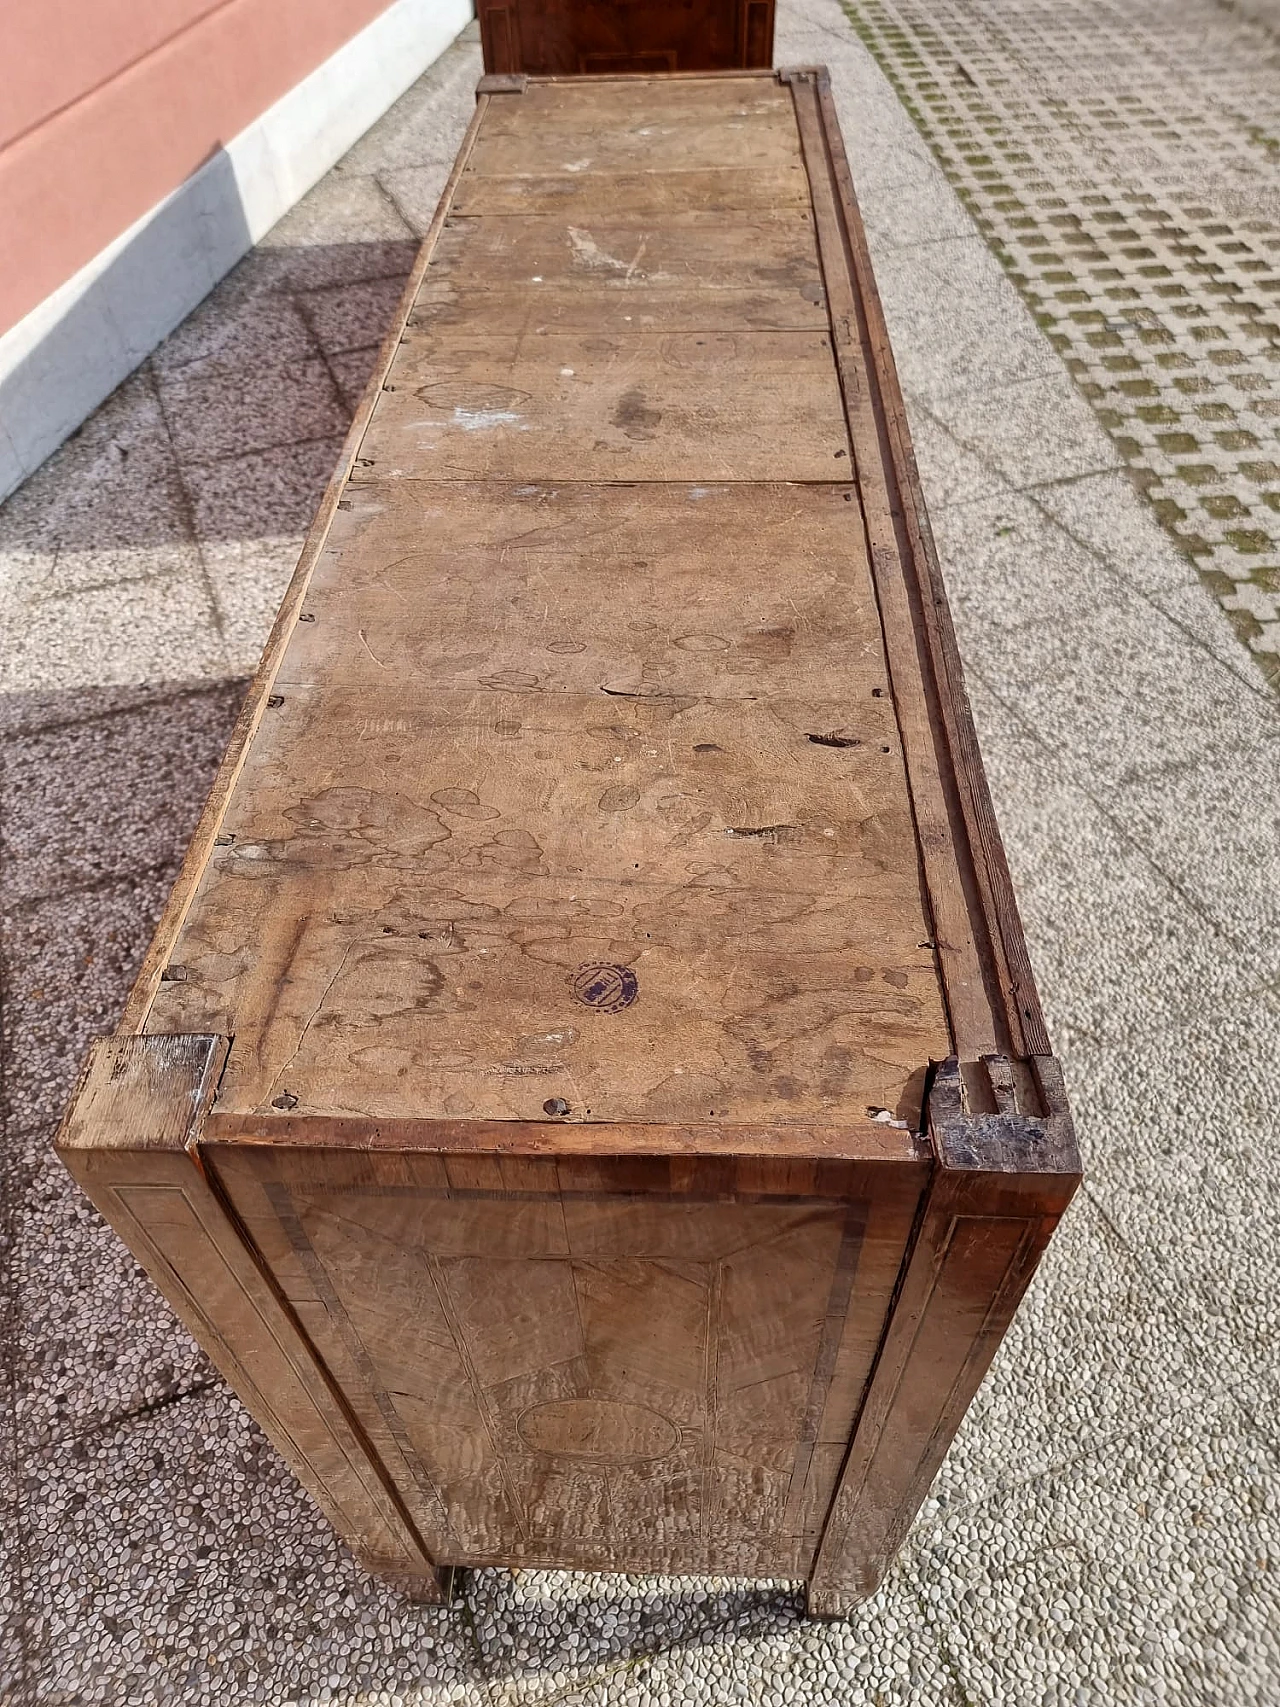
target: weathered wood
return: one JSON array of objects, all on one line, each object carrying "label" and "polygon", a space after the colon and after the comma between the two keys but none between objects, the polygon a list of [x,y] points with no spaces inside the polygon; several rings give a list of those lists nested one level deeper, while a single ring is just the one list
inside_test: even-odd
[{"label": "weathered wood", "polygon": [[[734,160],[730,147],[735,140],[750,149],[749,168],[756,173],[795,172],[795,114],[789,92],[772,78],[699,78],[696,98],[679,104],[670,101],[671,79],[638,77],[622,81],[531,81],[518,104],[499,102],[473,148],[463,177],[488,176],[563,171],[572,177],[603,171],[682,174],[721,169]],[[538,129],[538,148],[533,157],[527,143],[531,125]]]},{"label": "weathered wood", "polygon": [[443,480],[569,481],[822,482],[848,472],[848,456],[828,335],[823,332],[639,332],[501,337],[444,327],[407,333],[388,374],[384,399],[364,438],[354,478],[362,481],[431,476]]},{"label": "weathered wood", "polygon": [[518,215],[449,220],[440,238],[429,275],[417,297],[409,325],[428,332],[473,324],[482,298],[484,322],[495,334],[664,332],[828,331],[811,220],[802,209],[749,210],[733,221],[714,213],[658,224],[623,204],[583,227],[556,217]]},{"label": "weathered wood", "polygon": [[370,1571],[412,1577],[422,1599],[440,1599],[432,1560],[379,1464],[372,1457],[344,1397],[331,1386],[297,1320],[226,1210],[194,1150],[228,1054],[229,1038],[213,1036],[133,1036],[95,1043],[57,1140],[58,1152],[81,1187],[129,1245],[151,1279],[264,1429],[342,1537]]},{"label": "weathered wood", "polygon": [[872,1590],[901,1539],[1079,1173],[1065,1103],[1043,1031],[980,764],[856,207],[820,72],[766,76],[484,81],[473,123],[117,1040],[98,1047],[60,1139],[61,1152],[364,1559],[439,1598],[438,1568],[499,1564],[809,1577],[812,1610],[836,1615]]},{"label": "weathered wood", "polygon": [[606,1553],[612,1569],[804,1572],[812,1556],[844,1449],[848,1412],[865,1384],[928,1164],[915,1158],[891,1169],[835,1163],[800,1170],[779,1161],[523,1158],[463,1164],[461,1158],[327,1150],[295,1158],[270,1144],[209,1146],[208,1161],[329,1366],[337,1371],[383,1461],[410,1464],[405,1496],[428,1543],[441,1559],[590,1567]]},{"label": "weathered wood", "polygon": [[485,67],[488,73],[582,74],[608,75],[766,68],[771,62],[774,28],[774,0],[477,0]]},{"label": "weathered wood", "polygon": [[141,1029],[177,934],[218,835],[221,818],[271,694],[271,683],[296,625],[312,569],[352,471],[361,442],[403,332],[405,321],[428,269],[449,205],[487,110],[489,99],[481,94],[438,205],[342,447],[342,451],[287,588],[204,811],[189,844],[182,868],[121,1018],[121,1032]]},{"label": "weathered wood", "polygon": [[[844,703],[827,733],[849,721],[848,746],[825,752],[862,753],[897,738],[870,573],[850,485],[504,483],[389,480],[350,487],[310,578],[303,623],[295,631],[278,686],[427,687],[474,692],[495,686],[557,694],[748,701],[778,698]],[[427,586],[431,589],[430,622],[411,619]],[[769,573],[744,576],[743,565],[758,553]]]},{"label": "weathered wood", "polygon": [[1000,1049],[1016,1056],[1049,1053],[1049,1045],[963,683],[963,671],[907,428],[905,410],[826,72],[821,68],[782,74],[796,92],[796,110],[811,182],[824,274],[834,282],[830,312],[885,628],[898,636],[889,653],[904,668],[914,649],[920,676],[894,695],[907,710],[902,727],[940,947],[951,959],[948,983],[958,1050],[967,1059]]},{"label": "weathered wood", "polygon": [[993,1056],[963,1072],[953,1059],[939,1070],[928,1102],[928,1130],[938,1159],[921,1221],[809,1580],[808,1609],[817,1616],[842,1616],[875,1591],[900,1544],[1079,1180],[1079,1161],[1057,1062],[1045,1058],[1014,1064]]}]

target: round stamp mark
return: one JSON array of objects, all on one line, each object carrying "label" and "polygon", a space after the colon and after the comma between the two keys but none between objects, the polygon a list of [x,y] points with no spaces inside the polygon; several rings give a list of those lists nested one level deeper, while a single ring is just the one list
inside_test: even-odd
[{"label": "round stamp mark", "polygon": [[595,962],[581,965],[573,976],[572,986],[575,997],[585,1005],[599,1012],[610,1013],[618,1012],[632,1005],[638,996],[638,979],[630,967],[609,963]]}]

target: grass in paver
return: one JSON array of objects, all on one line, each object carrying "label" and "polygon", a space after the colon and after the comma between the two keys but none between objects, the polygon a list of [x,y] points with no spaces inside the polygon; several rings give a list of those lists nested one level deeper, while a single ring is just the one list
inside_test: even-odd
[{"label": "grass in paver", "polygon": [[1275,186],[1277,101],[1272,73],[1280,38],[1212,8],[1170,11],[1153,0],[1081,0],[1071,8],[1049,8],[1016,0],[842,0],[854,28],[880,65],[991,247],[1097,414],[1161,522],[1191,560],[1272,683],[1280,688],[1280,572],[1255,560],[1280,558],[1280,464],[1280,328],[1271,317],[1280,291],[1280,227],[1257,215],[1260,207],[1280,208]]}]

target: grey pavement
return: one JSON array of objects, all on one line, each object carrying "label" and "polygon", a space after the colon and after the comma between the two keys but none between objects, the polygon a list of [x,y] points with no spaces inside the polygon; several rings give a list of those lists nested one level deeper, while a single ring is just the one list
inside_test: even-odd
[{"label": "grey pavement", "polygon": [[1052,9],[1024,0],[847,0],[848,15],[896,87],[929,145],[1112,438],[1117,451],[1177,544],[1191,559],[1267,675],[1280,687],[1280,79],[1280,4],[1273,0],[1090,0]]},{"label": "grey pavement", "polygon": [[[0,1425],[6,1618],[0,1637],[0,1700],[18,1704],[250,1703],[408,1707],[634,1703],[1257,1703],[1280,1701],[1280,1428],[1275,1407],[1280,1218],[1273,1163],[1280,1010],[1280,703],[1186,554],[1156,518],[1118,450],[836,0],[783,0],[777,62],[829,63],[901,371],[986,759],[1051,1025],[1077,1111],[1089,1174],[883,1591],[846,1625],[806,1624],[795,1587],[480,1571],[453,1612],[409,1604],[355,1568],[252,1424],[47,1152],[50,1131],[88,1038],[111,1027],[168,886],[389,310],[466,121],[480,57],[473,41],[449,53],[0,513],[6,1131],[3,1164],[5,1411]],[[1170,12],[1216,14],[1210,0],[1175,0]]]}]

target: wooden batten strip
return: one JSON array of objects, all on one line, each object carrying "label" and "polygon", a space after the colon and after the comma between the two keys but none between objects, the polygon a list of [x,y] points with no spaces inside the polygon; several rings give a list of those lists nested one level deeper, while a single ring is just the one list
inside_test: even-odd
[{"label": "wooden batten strip", "polygon": [[846,211],[851,258],[879,359],[875,370],[881,386],[891,454],[911,550],[912,562],[921,583],[921,615],[943,691],[940,704],[984,907],[1004,967],[999,989],[1007,1004],[1007,1022],[1016,1053],[1024,1058],[1052,1053],[980,750],[963,676],[963,667],[906,419],[906,411],[863,228],[853,196],[852,178],[828,80],[824,75],[817,89],[832,167]]},{"label": "wooden batten strip", "polygon": [[506,1121],[476,1119],[437,1121],[304,1114],[238,1114],[212,1112],[203,1130],[210,1141],[297,1147],[330,1146],[336,1149],[400,1150],[413,1153],[516,1155],[566,1155],[715,1156],[728,1159],[764,1157],[846,1161],[915,1162],[930,1153],[922,1137],[902,1124],[868,1122],[839,1128],[799,1124],[681,1126],[646,1122]]},{"label": "wooden batten strip", "polygon": [[[809,69],[781,74],[791,86],[814,199],[815,220],[873,567],[890,658],[928,891],[937,931],[939,960],[958,1053],[967,1060],[998,1052],[1021,1058],[1050,1049],[963,681],[963,671],[908,435],[905,409],[826,72]],[[902,682],[900,661],[913,656],[919,660],[919,678]]]}]

